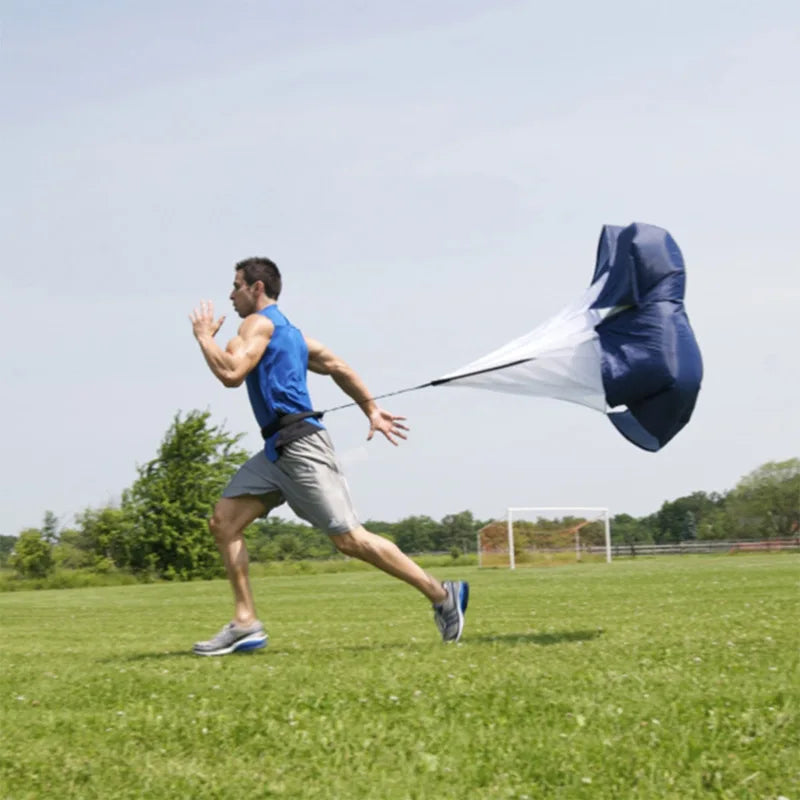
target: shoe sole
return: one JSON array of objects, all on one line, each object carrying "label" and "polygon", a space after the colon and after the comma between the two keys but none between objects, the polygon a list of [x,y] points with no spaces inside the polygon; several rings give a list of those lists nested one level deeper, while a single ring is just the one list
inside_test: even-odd
[{"label": "shoe sole", "polygon": [[463,632],[464,624],[464,616],[467,609],[469,598],[469,582],[460,582],[458,603],[459,617],[459,626],[458,633],[454,641],[457,642],[459,641]]},{"label": "shoe sole", "polygon": [[458,629],[455,638],[445,640],[445,643],[457,643],[460,639],[463,632],[464,624],[465,620],[464,615],[467,609],[469,598],[469,582],[459,582],[457,607],[458,613]]},{"label": "shoe sole", "polygon": [[235,652],[247,652],[263,648],[267,645],[268,639],[267,635],[262,632],[258,632],[243,637],[227,647],[214,650],[204,650],[192,649],[196,655],[207,656],[215,656],[231,654]]}]

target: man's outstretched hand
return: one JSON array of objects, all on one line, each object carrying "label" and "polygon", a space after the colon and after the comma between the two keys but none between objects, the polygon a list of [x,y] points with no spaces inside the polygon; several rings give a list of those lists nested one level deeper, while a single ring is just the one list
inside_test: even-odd
[{"label": "man's outstretched hand", "polygon": [[225,319],[224,315],[217,320],[214,319],[214,307],[211,301],[203,301],[199,308],[194,309],[190,316],[195,337],[199,339],[202,336],[206,335],[213,338],[221,327]]},{"label": "man's outstretched hand", "polygon": [[397,439],[407,440],[406,432],[410,430],[403,422],[406,418],[402,416],[396,416],[385,410],[377,407],[373,412],[369,414],[370,428],[367,438],[368,441],[372,439],[375,432],[377,431],[381,433],[396,447],[399,443]]}]

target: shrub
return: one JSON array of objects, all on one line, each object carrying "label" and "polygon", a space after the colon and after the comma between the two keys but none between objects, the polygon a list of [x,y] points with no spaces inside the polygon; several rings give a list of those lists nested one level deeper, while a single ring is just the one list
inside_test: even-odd
[{"label": "shrub", "polygon": [[39,530],[29,529],[21,533],[15,545],[14,550],[9,560],[9,564],[15,569],[20,576],[28,578],[42,578],[48,575],[54,568],[53,548],[51,544],[44,540]]}]

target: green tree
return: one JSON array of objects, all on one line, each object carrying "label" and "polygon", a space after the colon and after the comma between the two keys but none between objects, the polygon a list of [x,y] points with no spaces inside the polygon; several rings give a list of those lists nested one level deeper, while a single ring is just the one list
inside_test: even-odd
[{"label": "green tree", "polygon": [[704,515],[702,519],[697,525],[697,531],[698,539],[703,540],[726,540],[736,538],[735,529],[730,515],[726,509],[723,501],[719,506],[709,513]]},{"label": "green tree", "polygon": [[407,553],[417,553],[431,551],[438,536],[440,524],[428,516],[422,516],[410,516],[395,523],[393,533],[395,541],[399,548]]},{"label": "green tree", "polygon": [[289,521],[276,516],[271,516],[265,519],[258,520],[245,531],[245,538],[252,561],[288,560],[306,558],[328,558],[337,552],[329,537],[323,532],[304,523]]},{"label": "green tree", "polygon": [[691,513],[694,523],[693,531],[697,532],[703,529],[703,523],[706,518],[713,517],[716,510],[723,501],[719,495],[709,495],[702,491],[698,491],[672,501],[665,501],[657,513],[654,537],[656,542],[679,542],[687,537],[687,515]]},{"label": "green tree", "polygon": [[0,535],[0,567],[6,566],[17,541],[17,537],[9,535]]},{"label": "green tree", "polygon": [[62,565],[68,567],[83,567],[105,572],[113,566],[122,567],[127,566],[130,562],[128,537],[131,527],[130,519],[122,509],[111,506],[106,506],[98,509],[88,508],[76,515],[76,528],[65,529],[61,531],[58,544],[55,549],[56,560]]},{"label": "green tree", "polygon": [[58,542],[60,529],[60,525],[58,517],[48,509],[45,513],[41,530],[42,538],[47,542],[53,545]]},{"label": "green tree", "polygon": [[232,435],[223,428],[209,424],[210,413],[193,410],[183,417],[177,413],[160,446],[156,458],[137,469],[138,477],[133,486],[123,496],[122,510],[126,518],[126,535],[124,545],[120,550],[131,569],[138,572],[151,572],[165,578],[187,580],[199,577],[211,577],[221,573],[221,561],[207,524],[213,505],[227,482],[247,454],[237,446],[242,435]]},{"label": "green tree", "polygon": [[767,462],[741,479],[737,485],[726,498],[726,506],[732,526],[737,536],[748,538],[777,537],[787,537],[795,533],[800,525],[800,459],[795,458],[780,462]]},{"label": "green tree", "polygon": [[684,517],[684,524],[681,536],[681,540],[697,540],[697,526],[694,512],[690,510],[686,510]]},{"label": "green tree", "polygon": [[74,569],[89,568],[94,563],[95,557],[93,553],[82,549],[77,545],[80,539],[80,532],[73,529],[67,528],[61,531],[58,542],[53,548],[53,554],[55,563],[58,568]]},{"label": "green tree", "polygon": [[618,545],[624,544],[632,548],[638,543],[643,543],[652,542],[652,537],[647,523],[630,515],[625,513],[613,515],[610,521],[610,527],[612,542]]},{"label": "green tree", "polygon": [[452,550],[456,548],[462,552],[475,552],[477,540],[477,532],[482,524],[475,520],[471,511],[467,511],[446,515],[441,521],[435,546],[435,550]]},{"label": "green tree", "polygon": [[23,577],[37,578],[44,577],[52,571],[54,565],[53,552],[53,546],[43,538],[41,531],[37,529],[26,529],[21,532],[15,544],[14,550],[9,559],[10,565]]}]

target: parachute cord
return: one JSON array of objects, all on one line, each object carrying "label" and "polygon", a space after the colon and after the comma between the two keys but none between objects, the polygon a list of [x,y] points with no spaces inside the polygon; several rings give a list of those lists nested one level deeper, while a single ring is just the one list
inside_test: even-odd
[{"label": "parachute cord", "polygon": [[355,406],[362,406],[373,401],[414,391],[425,388],[441,385],[464,378],[487,373],[529,362],[535,360],[535,358],[524,358],[500,365],[487,368],[447,378],[438,379],[422,384],[390,392],[369,398],[363,401],[356,401],[327,409],[319,413],[322,415],[335,411]]},{"label": "parachute cord", "polygon": [[355,406],[362,406],[379,399],[381,399],[433,386],[434,382],[427,383],[394,391],[368,398],[363,401],[356,401],[327,409],[321,413],[323,414]]}]

